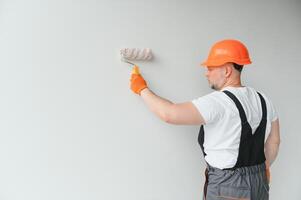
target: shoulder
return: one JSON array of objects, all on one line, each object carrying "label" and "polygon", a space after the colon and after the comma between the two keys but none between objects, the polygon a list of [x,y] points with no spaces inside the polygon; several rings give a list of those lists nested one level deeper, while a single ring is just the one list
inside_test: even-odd
[{"label": "shoulder", "polygon": [[222,103],[223,102],[225,97],[226,97],[224,93],[220,91],[215,91],[208,94],[197,98],[192,100],[192,103],[198,106],[201,105],[203,106],[208,105],[216,105],[216,106]]},{"label": "shoulder", "polygon": [[197,109],[203,117],[206,123],[207,124],[217,120],[221,118],[223,115],[225,111],[224,101],[226,97],[226,96],[223,92],[219,91],[216,91],[200,97],[199,97],[193,100],[192,101],[193,104]]},{"label": "shoulder", "polygon": [[273,121],[277,119],[278,117],[277,111],[276,110],[273,104],[271,99],[267,96],[265,92],[261,90],[257,90],[251,87],[247,87],[247,91],[248,89],[249,93],[253,93],[253,96],[257,98],[258,104],[261,105],[261,101],[259,96],[258,93],[262,96],[266,105],[267,111],[267,116],[269,120],[269,121]]},{"label": "shoulder", "polygon": [[267,109],[267,113],[268,117],[269,118],[271,122],[276,120],[277,118],[278,120],[278,115],[275,107],[271,99],[262,91],[258,91],[258,93],[260,93],[264,99],[266,104]]}]

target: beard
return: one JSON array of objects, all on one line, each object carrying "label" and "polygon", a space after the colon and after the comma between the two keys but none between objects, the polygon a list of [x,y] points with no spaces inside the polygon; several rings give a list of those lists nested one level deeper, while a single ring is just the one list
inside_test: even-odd
[{"label": "beard", "polygon": [[213,85],[211,85],[210,88],[214,90],[217,90],[215,86]]},{"label": "beard", "polygon": [[216,91],[220,91],[222,89],[222,85],[226,83],[225,82],[221,83],[223,82],[213,82],[208,80],[209,86],[210,88]]},{"label": "beard", "polygon": [[219,90],[217,86],[216,85],[211,83],[208,81],[209,83],[209,87],[214,90]]},{"label": "beard", "polygon": [[217,91],[219,90],[215,85],[211,85],[211,87],[210,88]]}]

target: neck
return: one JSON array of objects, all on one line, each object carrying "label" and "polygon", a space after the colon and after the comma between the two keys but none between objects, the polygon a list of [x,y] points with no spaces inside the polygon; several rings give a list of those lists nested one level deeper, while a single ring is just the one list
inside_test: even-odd
[{"label": "neck", "polygon": [[230,80],[225,83],[221,89],[222,91],[223,88],[230,87],[242,87],[241,80],[239,79],[235,79],[237,80]]}]

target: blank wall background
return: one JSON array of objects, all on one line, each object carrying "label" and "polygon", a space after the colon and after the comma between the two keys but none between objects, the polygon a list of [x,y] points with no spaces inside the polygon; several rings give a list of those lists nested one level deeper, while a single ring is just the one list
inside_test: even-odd
[{"label": "blank wall background", "polygon": [[122,1],[70,0],[0,0],[0,200],[80,200],[84,199],[129,200],[192,200],[201,199],[205,166],[201,151],[197,143],[198,126],[175,126],[163,123],[147,109],[141,99],[129,90],[130,66],[120,62],[119,49],[123,47],[151,47],[156,58],[150,63],[139,63],[142,72],[150,87],[155,93],[176,103],[188,101],[211,92],[199,63],[205,59],[212,44],[218,40],[226,38],[235,38],[241,40],[248,46],[253,64],[245,68],[243,74],[243,84],[251,86],[264,93],[272,99],[280,116],[282,140],[279,156],[272,167],[272,180],[270,194],[270,200],[301,199],[299,173],[301,161],[300,156],[300,121],[301,101],[300,88],[301,2],[297,0],[241,1],[194,0],[184,1],[151,0],[147,1],[131,0]]}]

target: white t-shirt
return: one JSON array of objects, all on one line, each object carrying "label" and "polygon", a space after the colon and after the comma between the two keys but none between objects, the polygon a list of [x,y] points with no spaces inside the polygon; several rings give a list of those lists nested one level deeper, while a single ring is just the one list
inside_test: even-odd
[{"label": "white t-shirt", "polygon": [[[206,154],[205,159],[208,164],[214,167],[222,169],[234,167],[236,163],[238,155],[241,132],[241,122],[238,109],[232,99],[230,99],[225,93],[221,92],[226,89],[236,96],[242,105],[249,123],[254,133],[262,118],[262,110],[260,98],[256,90],[250,87],[227,87],[220,91],[216,91],[193,100],[192,101],[205,120],[204,130],[205,134],[204,146],[204,150]],[[272,103],[260,90],[259,92],[264,98],[267,108],[267,119],[265,139],[266,139],[271,129],[271,122],[278,118],[276,111]]]}]

